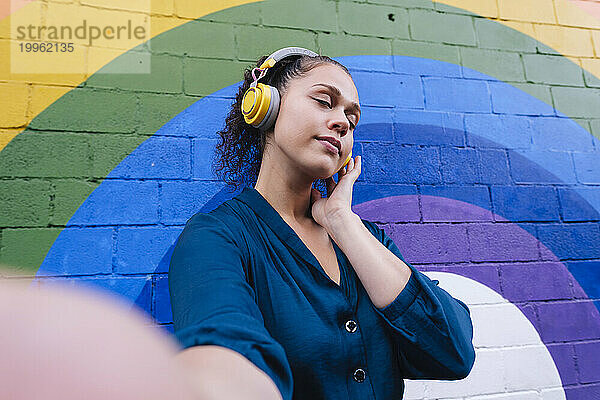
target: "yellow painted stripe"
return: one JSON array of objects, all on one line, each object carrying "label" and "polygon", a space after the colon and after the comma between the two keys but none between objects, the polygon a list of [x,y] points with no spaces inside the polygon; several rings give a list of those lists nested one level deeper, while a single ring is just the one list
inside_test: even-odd
[{"label": "yellow painted stripe", "polygon": [[21,130],[13,131],[7,130],[4,130],[0,131],[0,151],[15,137],[21,132]]},{"label": "yellow painted stripe", "polygon": [[585,10],[576,3],[568,0],[452,0],[436,0],[436,2],[468,11],[495,21],[534,38],[585,69],[591,74],[600,79],[600,71],[595,63],[589,60],[600,58],[600,19]]},{"label": "yellow painted stripe", "polygon": [[[19,74],[11,73],[10,54],[10,39],[11,20],[30,21],[34,18],[52,18],[52,23],[58,25],[69,25],[69,19],[76,13],[94,13],[101,9],[102,19],[110,18],[110,12],[122,12],[141,15],[145,11],[143,7],[144,1],[128,1],[126,6],[115,5],[115,0],[84,0],[85,6],[35,1],[25,5],[0,21],[0,91],[5,84],[18,83],[40,88],[44,95],[31,99],[35,104],[35,110],[22,110],[23,114],[18,125],[10,127],[18,129],[16,133],[12,128],[9,133],[0,131],[0,151],[42,111],[66,93],[79,85],[104,66],[140,43],[131,41],[127,49],[108,49],[95,46],[89,47],[84,61],[89,63],[87,72],[66,74]],[[232,7],[258,2],[262,0],[213,0],[209,1],[187,0],[151,0],[150,32],[153,37],[203,16]]]},{"label": "yellow painted stripe", "polygon": [[[435,0],[439,3],[466,10],[496,21],[529,36],[550,47],[580,66],[596,77],[600,78],[600,67],[596,60],[600,59],[600,21],[582,8],[567,0],[496,0]],[[43,3],[39,1],[33,1],[0,21],[0,86],[2,82],[26,84],[34,88],[41,87],[40,91],[33,90],[32,101],[35,105],[23,116],[21,125],[0,132],[0,151],[42,111],[56,100],[86,79],[105,65],[132,48],[111,51],[98,47],[89,47],[88,58],[92,63],[85,74],[10,74],[10,20],[20,16],[45,15],[49,8],[65,6],[59,3]],[[151,0],[151,33],[153,37],[197,18],[225,9],[245,4],[254,3],[262,0],[217,0],[209,1],[187,0]],[[110,0],[84,0],[83,4],[104,8],[115,8],[115,2]],[[133,0],[120,8],[130,12],[140,12],[143,2]],[[37,92],[43,92],[44,96],[33,98]]]}]

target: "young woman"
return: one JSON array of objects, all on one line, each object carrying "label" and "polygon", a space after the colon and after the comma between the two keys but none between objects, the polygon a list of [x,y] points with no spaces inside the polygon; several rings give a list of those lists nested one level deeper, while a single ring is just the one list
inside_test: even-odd
[{"label": "young woman", "polygon": [[[361,157],[352,158],[344,165],[352,150],[354,130],[360,118],[359,95],[348,70],[333,59],[299,48],[285,48],[259,60],[256,68],[248,69],[222,132],[217,169],[227,183],[236,185],[256,179],[254,186],[245,186],[240,194],[208,213],[197,213],[190,219],[179,238],[170,263],[169,280],[175,334],[185,350],[180,354],[200,398],[316,399],[402,399],[405,379],[462,379],[470,373],[475,357],[472,341],[473,330],[468,307],[404,261],[396,245],[378,225],[362,219],[351,210],[353,186],[361,172]],[[324,180],[328,196],[324,197],[313,186],[316,180]]]}]

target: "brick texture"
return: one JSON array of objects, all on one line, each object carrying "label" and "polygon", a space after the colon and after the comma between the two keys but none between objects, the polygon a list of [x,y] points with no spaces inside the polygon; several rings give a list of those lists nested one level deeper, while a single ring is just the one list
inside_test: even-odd
[{"label": "brick texture", "polygon": [[[147,312],[165,331],[173,333],[168,277],[170,252],[189,217],[216,204],[226,188],[211,172],[215,149],[244,70],[260,57],[285,46],[301,46],[337,58],[348,67],[359,92],[362,117],[354,136],[353,154],[363,156],[362,172],[354,187],[352,208],[368,220],[377,221],[394,240],[406,260],[425,272],[440,273],[473,285],[468,291],[459,285],[447,290],[466,298],[473,319],[477,364],[465,382],[407,381],[406,398],[538,400],[600,398],[600,314],[600,21],[588,11],[594,1],[552,0],[335,0],[228,2],[232,7],[219,11],[218,3],[183,0],[152,0],[150,14],[153,39],[135,50],[150,52],[150,73],[114,73],[113,66],[130,56],[111,46],[77,47],[79,61],[89,74],[17,74],[9,68],[9,15],[0,34],[0,279],[36,280],[41,287],[56,282],[95,286],[117,294]],[[29,4],[30,15],[41,21],[58,21],[66,16],[72,19],[91,9],[98,14],[97,23],[109,23],[113,15],[140,15],[146,3],[84,0]]]}]

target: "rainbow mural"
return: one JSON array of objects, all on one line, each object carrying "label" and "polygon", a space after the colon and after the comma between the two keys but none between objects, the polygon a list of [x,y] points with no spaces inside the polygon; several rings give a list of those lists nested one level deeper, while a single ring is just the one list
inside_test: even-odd
[{"label": "rainbow mural", "polygon": [[[187,220],[197,211],[208,211],[238,193],[231,193],[211,173],[210,166],[217,137],[245,67],[261,55],[291,44],[319,50],[348,66],[358,88],[363,114],[355,135],[353,154],[363,156],[363,172],[355,186],[353,211],[384,228],[410,262],[471,307],[475,330],[476,364],[469,378],[457,382],[407,381],[406,399],[600,399],[600,80],[600,3],[596,1],[537,0],[353,1],[310,0],[308,4],[288,0],[195,2],[180,0],[152,1],[150,9],[116,7],[107,0],[89,0],[77,5],[25,0],[0,13],[0,106],[0,161],[2,213],[0,259],[4,279],[29,279],[33,285],[85,284],[108,289],[149,313],[160,327],[171,330],[167,274],[172,247]],[[107,9],[148,15],[152,39],[122,50],[88,47],[85,73],[22,74],[10,69],[11,20],[19,15],[50,15],[55,7],[71,10],[65,16]],[[114,73],[139,53],[150,49],[150,73]]]}]

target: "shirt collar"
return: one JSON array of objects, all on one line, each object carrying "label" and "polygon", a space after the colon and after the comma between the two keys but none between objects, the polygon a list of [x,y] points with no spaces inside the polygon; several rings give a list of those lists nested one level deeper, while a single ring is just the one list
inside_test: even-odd
[{"label": "shirt collar", "polygon": [[[252,209],[259,218],[263,220],[283,242],[295,242],[295,238],[301,241],[295,232],[285,221],[267,200],[254,188],[246,186],[236,198],[244,203]],[[297,243],[291,243],[295,249]]]},{"label": "shirt collar", "polygon": [[[313,265],[316,269],[323,270],[318,261],[312,253],[291,227],[287,223],[266,199],[254,188],[246,186],[236,198],[251,208],[259,218],[263,220],[280,239],[284,243],[306,261]],[[341,252],[336,243],[332,240],[333,245],[339,260]]]}]

